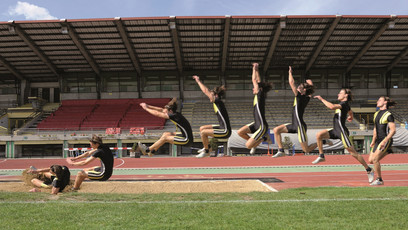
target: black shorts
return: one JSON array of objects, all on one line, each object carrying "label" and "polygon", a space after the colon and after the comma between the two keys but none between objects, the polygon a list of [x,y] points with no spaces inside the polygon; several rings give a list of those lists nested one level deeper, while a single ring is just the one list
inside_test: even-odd
[{"label": "black shorts", "polygon": [[[393,141],[392,139],[388,141],[385,145],[381,152],[385,152],[392,153],[392,147],[391,149]],[[383,139],[378,140],[378,138],[375,143],[375,145],[371,150],[371,152],[374,152],[378,150],[380,150],[382,149],[379,149],[379,145]]]},{"label": "black shorts", "polygon": [[212,125],[213,130],[214,138],[229,138],[231,135],[231,130],[228,129],[220,126],[221,125]]},{"label": "black shorts", "polygon": [[175,136],[174,135],[174,139],[173,143],[176,145],[188,146],[192,145],[193,141],[193,137],[189,137],[184,135],[180,132],[177,132]]},{"label": "black shorts", "polygon": [[348,148],[353,147],[353,145],[349,137],[349,131],[347,129],[343,131],[338,130],[334,129],[328,129],[327,131],[329,132],[330,138],[331,139],[340,139],[342,141],[344,148]]},{"label": "black shorts", "polygon": [[307,126],[305,123],[301,123],[301,125],[300,125],[297,123],[287,123],[289,124],[285,124],[288,131],[288,133],[297,133],[298,135],[298,139],[300,143],[304,143],[308,141],[307,134]]},{"label": "black shorts", "polygon": [[259,140],[267,133],[268,129],[268,124],[264,124],[258,125],[254,122],[251,123],[246,125],[249,127],[251,133],[253,133],[252,138],[255,140]]},{"label": "black shorts", "polygon": [[92,170],[88,171],[88,178],[91,180],[105,181],[109,179],[111,177],[111,173],[105,173],[107,172],[101,169],[103,168],[99,167],[96,167]]}]

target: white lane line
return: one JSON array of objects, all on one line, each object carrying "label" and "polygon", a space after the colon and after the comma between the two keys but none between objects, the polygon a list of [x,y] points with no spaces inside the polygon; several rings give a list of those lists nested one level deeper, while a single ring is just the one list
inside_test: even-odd
[{"label": "white lane line", "polygon": [[191,201],[130,201],[78,201],[60,201],[56,200],[44,201],[0,201],[0,204],[32,204],[55,203],[78,204],[92,204],[94,203],[99,204],[101,203],[116,204],[120,203],[125,204],[196,204],[219,203],[241,203],[245,204],[252,203],[292,203],[315,202],[339,202],[362,201],[407,201],[408,198],[337,198],[339,199],[333,198],[335,199],[297,199],[275,200],[223,200],[215,201],[211,200]]},{"label": "white lane line", "polygon": [[122,163],[114,167],[114,168],[118,168],[124,164],[126,162],[122,159],[120,158],[116,160],[121,160],[122,162]]}]

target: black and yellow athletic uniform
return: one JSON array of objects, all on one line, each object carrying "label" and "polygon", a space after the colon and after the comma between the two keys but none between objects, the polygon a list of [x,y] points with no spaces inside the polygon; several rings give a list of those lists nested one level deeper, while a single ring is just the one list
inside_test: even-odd
[{"label": "black and yellow athletic uniform", "polygon": [[253,134],[252,138],[255,140],[259,140],[260,139],[264,136],[268,129],[268,124],[265,118],[265,99],[266,95],[262,91],[260,87],[258,92],[254,97],[253,105],[254,107],[253,112],[255,121],[249,124],[246,125],[249,126],[250,130]]},{"label": "black and yellow athletic uniform", "polygon": [[62,192],[67,185],[69,184],[70,180],[70,172],[67,166],[62,166],[61,178],[59,178],[54,175],[51,176],[51,178],[46,178],[44,182],[41,187],[48,188],[51,186],[57,188],[59,188],[59,192]]},{"label": "black and yellow athletic uniform", "polygon": [[219,123],[219,125],[212,125],[213,129],[214,137],[217,138],[226,138],[230,137],[231,133],[231,129],[229,117],[227,111],[223,102],[220,98],[216,97],[214,103],[213,101],[214,112],[216,113]]},{"label": "black and yellow athletic uniform", "polygon": [[348,115],[348,113],[351,109],[348,101],[344,101],[340,103],[341,109],[336,109],[335,114],[333,120],[333,127],[332,129],[328,129],[330,137],[330,139],[341,139],[344,147],[347,148],[352,147],[353,145],[349,137],[349,131],[345,125],[346,120]]},{"label": "black and yellow athletic uniform", "polygon": [[179,145],[191,145],[193,142],[193,136],[192,129],[189,122],[188,121],[183,115],[177,112],[176,113],[170,114],[169,113],[169,118],[176,126],[179,131],[174,138],[174,144]]},{"label": "black and yellow athletic uniform", "polygon": [[[386,137],[389,133],[389,122],[394,122],[394,118],[390,111],[386,110],[378,110],[374,115],[374,123],[376,130],[376,135],[377,137],[375,141],[375,145],[372,150],[372,152],[374,152],[379,149],[379,145]],[[391,146],[393,142],[393,138],[389,138],[391,139],[384,145],[384,149],[382,149],[382,152],[387,152],[385,151],[391,152]]]},{"label": "black and yellow athletic uniform", "polygon": [[113,171],[113,167],[114,159],[113,155],[111,151],[108,147],[104,145],[100,145],[97,150],[93,153],[92,157],[99,158],[101,163],[101,166],[97,167],[90,171],[88,171],[88,178],[92,180],[97,180],[104,181],[108,180],[111,176]]},{"label": "black and yellow athletic uniform", "polygon": [[292,123],[285,124],[288,131],[288,133],[297,133],[298,135],[298,139],[300,143],[303,143],[308,141],[307,136],[307,126],[303,119],[304,112],[310,100],[310,96],[298,93],[295,98],[294,101],[292,115]]}]

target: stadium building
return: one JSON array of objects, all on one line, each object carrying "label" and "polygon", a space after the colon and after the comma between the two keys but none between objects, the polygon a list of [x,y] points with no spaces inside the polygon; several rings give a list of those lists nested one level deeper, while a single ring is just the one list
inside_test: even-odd
[{"label": "stadium building", "polygon": [[[117,150],[117,155],[121,157],[129,156],[129,148],[137,141],[153,143],[164,130],[172,130],[174,126],[161,119],[155,119],[140,109],[140,101],[164,106],[172,97],[177,97],[182,105],[182,112],[190,122],[196,135],[197,146],[201,146],[199,135],[199,125],[217,123],[208,99],[202,93],[192,76],[197,74],[209,88],[223,84],[227,87],[226,103],[230,116],[232,128],[236,129],[252,121],[252,98],[251,63],[259,63],[262,76],[266,81],[273,82],[275,89],[268,94],[266,117],[270,127],[289,122],[293,94],[288,83],[288,66],[292,66],[296,82],[302,82],[309,77],[317,87],[316,94],[335,102],[339,91],[343,87],[351,88],[354,95],[352,106],[356,119],[349,125],[356,147],[360,152],[367,153],[372,134],[372,118],[376,108],[375,103],[379,96],[389,96],[399,103],[393,111],[398,129],[394,146],[403,150],[408,144],[408,136],[405,129],[408,116],[408,15],[358,16],[348,15],[282,16],[233,16],[122,18],[0,22],[0,157],[12,158],[23,157],[65,157],[89,146],[88,140],[93,133],[101,135],[106,143]],[[305,120],[310,129],[331,128],[333,114],[317,101],[311,101],[305,113]],[[193,150],[169,146],[160,153],[169,155],[191,154]]]}]

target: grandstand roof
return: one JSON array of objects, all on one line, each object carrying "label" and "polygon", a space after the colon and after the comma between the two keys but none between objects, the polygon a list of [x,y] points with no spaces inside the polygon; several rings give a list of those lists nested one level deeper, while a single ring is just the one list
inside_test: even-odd
[{"label": "grandstand roof", "polygon": [[247,68],[252,62],[259,62],[263,71],[282,68],[292,65],[305,70],[325,68],[342,68],[347,72],[354,68],[381,68],[388,70],[408,67],[408,15],[402,16],[365,16],[330,15],[326,16],[236,16],[180,17],[124,18],[33,21],[18,21],[0,22],[0,75],[4,79],[28,79],[33,82],[56,81],[63,73],[76,72],[92,72],[98,75],[102,72],[133,71],[139,73],[151,71],[172,70],[181,72],[189,70],[214,70],[222,72]]}]

